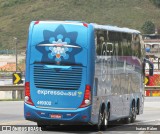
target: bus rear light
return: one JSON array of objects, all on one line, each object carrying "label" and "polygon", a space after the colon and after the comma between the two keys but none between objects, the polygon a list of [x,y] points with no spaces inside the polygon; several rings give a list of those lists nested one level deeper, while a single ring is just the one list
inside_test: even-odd
[{"label": "bus rear light", "polygon": [[84,115],[83,114],[82,119],[86,119],[88,117]]},{"label": "bus rear light", "polygon": [[88,28],[88,24],[87,23],[83,23],[83,27],[84,26]]},{"label": "bus rear light", "polygon": [[31,114],[32,113],[28,112],[27,111],[26,116],[31,116]]},{"label": "bus rear light", "polygon": [[39,24],[40,21],[36,21],[34,24],[34,25]]},{"label": "bus rear light", "polygon": [[25,103],[32,105],[34,105],[31,99],[30,90],[30,84],[31,83],[27,82],[25,84]]},{"label": "bus rear light", "polygon": [[90,85],[86,85],[84,96],[83,100],[79,108],[82,108],[90,105],[91,103],[91,86]]}]

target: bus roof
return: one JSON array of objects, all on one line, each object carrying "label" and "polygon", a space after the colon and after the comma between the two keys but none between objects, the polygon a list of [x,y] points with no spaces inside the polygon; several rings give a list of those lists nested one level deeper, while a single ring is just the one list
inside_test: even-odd
[{"label": "bus roof", "polygon": [[126,28],[125,27],[123,28],[115,26],[108,25],[104,25],[92,24],[96,30],[97,29],[105,30],[112,31],[120,32],[129,33],[133,33],[140,34],[140,31],[132,29]]},{"label": "bus roof", "polygon": [[[101,25],[94,23],[90,23],[95,29],[99,29],[104,30],[113,31],[127,33],[133,33],[138,34],[141,32],[137,30],[124,27],[123,28],[115,26],[107,25]],[[90,24],[82,21],[74,21],[70,20],[72,21],[66,20],[68,21],[61,21],[49,20],[47,21],[34,21],[35,23],[39,22],[37,23],[54,23],[67,24],[82,25],[86,24],[88,25]]]}]

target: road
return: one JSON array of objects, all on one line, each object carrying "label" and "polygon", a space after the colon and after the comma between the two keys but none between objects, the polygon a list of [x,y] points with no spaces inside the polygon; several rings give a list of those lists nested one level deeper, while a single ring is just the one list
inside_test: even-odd
[{"label": "road", "polygon": [[[103,132],[103,131],[96,132],[92,127],[83,128],[78,126],[79,127],[68,126],[66,127],[64,126],[60,128],[49,128],[49,131],[45,132],[46,133],[53,133],[53,132],[57,134],[69,134],[67,133],[75,134],[79,133],[98,134],[109,134],[107,133],[116,134],[114,133],[121,134],[125,133],[128,134],[144,134],[142,133],[149,134],[157,134],[160,132],[154,131],[146,131],[148,132],[142,131],[136,131],[136,126],[142,127],[146,127],[143,125],[153,125],[151,126],[158,125],[159,125],[160,128],[160,97],[147,97],[146,99],[145,97],[144,109],[144,113],[141,115],[137,116],[137,118],[136,122],[131,124],[128,126],[127,126],[124,124],[119,125],[115,127],[116,126],[110,126],[107,131]],[[21,101],[1,101],[0,104],[0,109],[1,107],[0,114],[0,125],[36,125],[36,123],[24,120],[23,113],[23,102]],[[130,131],[130,129],[134,130],[135,131]],[[30,132],[24,132],[28,134]],[[34,132],[32,133],[37,133],[35,132]]]}]

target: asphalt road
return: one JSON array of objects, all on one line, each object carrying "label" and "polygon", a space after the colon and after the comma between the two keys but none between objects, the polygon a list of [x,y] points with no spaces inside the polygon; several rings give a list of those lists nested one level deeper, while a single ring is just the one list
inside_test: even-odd
[{"label": "asphalt road", "polygon": [[[156,131],[136,131],[136,129],[144,129],[147,127],[144,125],[149,125],[155,129],[157,129],[153,127],[158,124],[160,128],[160,97],[147,97],[146,99],[145,97],[144,109],[144,113],[141,115],[137,116],[137,120],[133,123],[128,126],[124,125],[126,124],[121,124],[121,122],[115,122],[119,124],[118,126],[110,126],[107,131],[103,132],[104,131],[98,131],[98,132],[93,129],[93,127],[83,127],[77,126],[79,127],[71,126],[65,126],[53,128],[49,128],[47,132],[42,132],[45,133],[53,133],[53,132],[57,134],[69,134],[67,133],[75,134],[79,133],[90,134],[109,134],[107,133],[116,134],[114,133],[121,134],[125,134],[123,133],[130,134],[144,134],[142,133],[149,134],[156,134],[160,133],[160,132]],[[21,101],[1,101],[0,104],[0,125],[4,126],[9,125],[36,125],[36,123],[24,120],[23,113],[23,102]],[[24,132],[22,133],[31,133],[28,131]],[[38,132],[31,132],[36,134]],[[134,131],[129,131],[132,130]]]}]

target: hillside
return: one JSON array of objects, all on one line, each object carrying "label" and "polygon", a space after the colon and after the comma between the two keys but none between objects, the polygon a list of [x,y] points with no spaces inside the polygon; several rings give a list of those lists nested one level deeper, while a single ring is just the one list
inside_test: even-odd
[{"label": "hillside", "polygon": [[127,27],[136,29],[141,30],[141,26],[145,23],[143,22],[150,20],[155,23],[156,26],[160,26],[160,9],[156,8],[149,0],[0,0],[0,49],[15,49],[15,42],[14,37],[18,38],[18,49],[24,49],[26,45],[29,23],[34,20],[78,20],[102,24],[106,24],[115,25],[123,27]]}]

